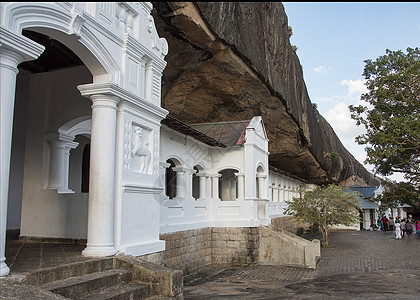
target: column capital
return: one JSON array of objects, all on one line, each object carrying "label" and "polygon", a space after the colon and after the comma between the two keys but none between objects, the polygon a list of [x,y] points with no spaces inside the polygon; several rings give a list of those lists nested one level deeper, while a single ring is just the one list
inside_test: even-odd
[{"label": "column capital", "polygon": [[179,173],[183,172],[187,172],[191,170],[193,170],[185,167],[175,167],[171,169],[174,169],[172,170],[178,173],[179,171]]},{"label": "column capital", "polygon": [[169,163],[164,162],[160,162],[159,164],[160,168],[165,169],[171,166],[171,164]]},{"label": "column capital", "polygon": [[222,177],[222,174],[209,174],[209,177],[214,178],[218,178]]},{"label": "column capital", "polygon": [[2,55],[1,56],[1,64],[10,67],[16,68],[18,64],[24,61],[35,60],[42,54],[45,49],[45,47],[37,43],[22,35],[13,32],[3,27],[0,27],[0,46]]}]

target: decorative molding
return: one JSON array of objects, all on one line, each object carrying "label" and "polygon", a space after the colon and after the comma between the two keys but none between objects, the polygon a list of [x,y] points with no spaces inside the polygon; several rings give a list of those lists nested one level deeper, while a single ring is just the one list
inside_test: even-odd
[{"label": "decorative molding", "polygon": [[122,184],[123,192],[128,193],[150,194],[161,194],[163,191],[164,193],[164,188],[160,187],[152,186],[147,186],[131,184],[124,184],[123,186]]},{"label": "decorative molding", "polygon": [[84,15],[84,11],[81,9],[75,4],[74,4],[71,10],[72,18],[69,28],[69,33],[70,35],[74,35],[80,38],[81,30],[82,27],[86,19]]}]

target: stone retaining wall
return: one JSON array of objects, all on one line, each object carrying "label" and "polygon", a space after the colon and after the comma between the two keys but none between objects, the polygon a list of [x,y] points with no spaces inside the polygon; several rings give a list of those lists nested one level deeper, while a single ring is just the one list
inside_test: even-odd
[{"label": "stone retaining wall", "polygon": [[271,219],[271,224],[270,226],[274,229],[281,229],[297,235],[301,235],[307,231],[311,231],[311,229],[310,225],[299,222],[294,219],[294,217],[282,217],[278,218],[275,218]]},{"label": "stone retaining wall", "polygon": [[[187,273],[196,271],[201,267],[208,264],[231,265],[235,265],[258,264],[260,243],[259,236],[259,228],[255,227],[245,227],[241,228],[225,227],[206,227],[208,228],[195,229],[173,233],[161,234],[160,239],[166,241],[165,251],[153,254],[142,256],[142,258],[152,262],[162,264],[171,268],[183,270]],[[302,231],[304,225],[298,223],[291,217],[280,218],[272,219],[272,223],[273,229],[278,228],[297,234],[299,230]]]},{"label": "stone retaining wall", "polygon": [[253,264],[257,263],[258,259],[259,239],[258,228],[255,227],[247,228],[212,228],[212,264],[225,264],[236,265]]}]

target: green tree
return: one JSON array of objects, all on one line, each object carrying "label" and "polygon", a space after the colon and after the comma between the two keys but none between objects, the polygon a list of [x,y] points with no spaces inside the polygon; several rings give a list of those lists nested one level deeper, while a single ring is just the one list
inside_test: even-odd
[{"label": "green tree", "polygon": [[352,118],[356,121],[358,126],[364,125],[368,132],[355,138],[358,143],[366,145],[367,157],[365,162],[373,165],[377,173],[387,176],[400,172],[419,193],[420,179],[420,48],[407,48],[407,52],[386,50],[386,55],[379,57],[375,62],[369,59],[365,61],[364,75],[369,92],[361,96],[361,100],[366,101],[367,105],[349,106]]},{"label": "green tree", "polygon": [[385,191],[382,195],[378,196],[375,200],[381,203],[381,210],[384,211],[389,208],[397,207],[395,206],[401,203],[405,203],[416,209],[420,209],[420,194],[417,188],[413,185],[407,182],[400,182],[398,183],[390,181],[383,182]]},{"label": "green tree", "polygon": [[323,237],[322,245],[325,247],[328,246],[328,236],[331,226],[340,224],[348,226],[352,225],[359,221],[358,204],[357,193],[345,193],[340,186],[331,183],[330,185],[317,187],[315,190],[301,193],[300,197],[294,198],[290,201],[286,201],[288,207],[285,211],[286,214],[294,216],[298,220],[310,224],[315,224],[321,230]]}]

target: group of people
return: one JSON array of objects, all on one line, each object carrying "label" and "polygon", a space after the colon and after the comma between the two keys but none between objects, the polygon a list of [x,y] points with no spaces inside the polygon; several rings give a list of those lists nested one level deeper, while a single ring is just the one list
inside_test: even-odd
[{"label": "group of people", "polygon": [[394,221],[393,217],[389,219],[384,215],[382,217],[378,216],[377,222],[377,226],[381,231],[386,232],[391,231],[395,231],[396,239],[400,239],[406,236],[410,238],[414,236],[420,238],[420,219],[413,220],[412,218],[405,218],[401,219],[397,216]]}]

